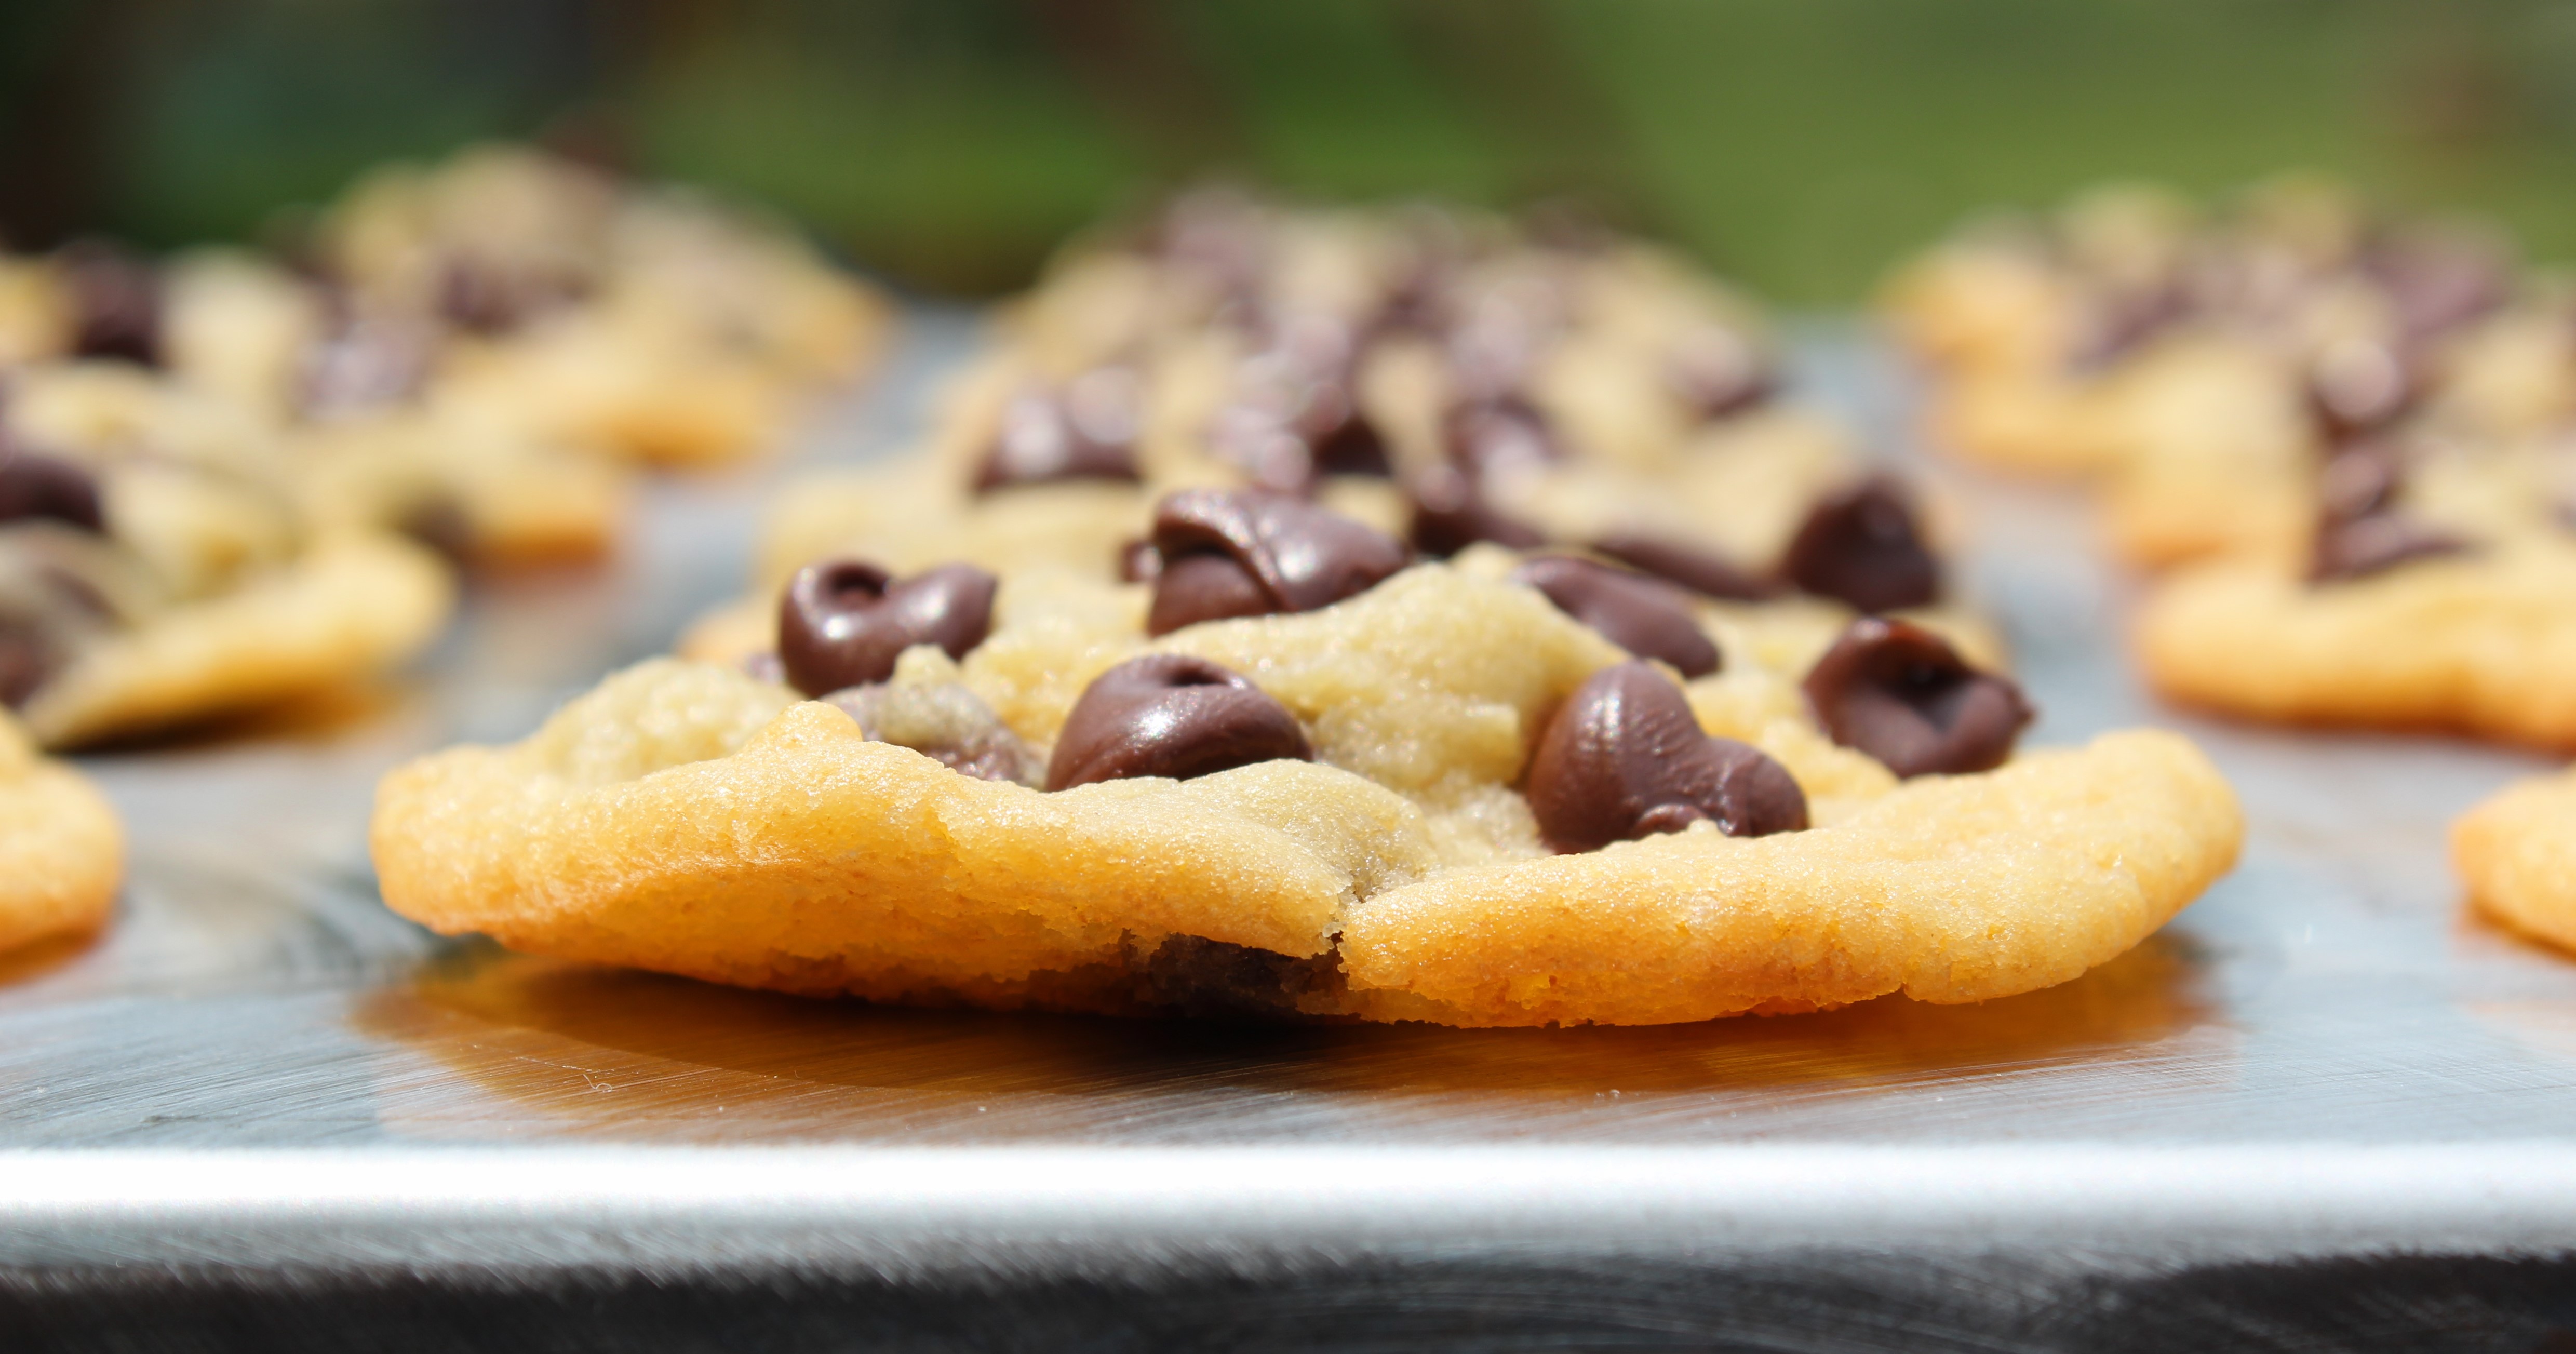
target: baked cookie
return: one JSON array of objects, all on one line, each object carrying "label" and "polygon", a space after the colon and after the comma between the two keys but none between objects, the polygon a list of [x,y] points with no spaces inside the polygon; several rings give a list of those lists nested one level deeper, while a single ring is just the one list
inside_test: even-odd
[{"label": "baked cookie", "polygon": [[122,832],[111,806],[87,780],[69,768],[40,756],[22,728],[4,712],[0,712],[0,952],[51,937],[93,930],[104,923],[112,907],[122,874]]},{"label": "baked cookie", "polygon": [[368,176],[325,214],[316,242],[317,263],[333,284],[344,325],[399,323],[435,329],[442,394],[530,433],[654,465],[700,465],[733,460],[772,444],[809,392],[856,376],[883,346],[893,309],[871,289],[830,264],[785,227],[680,190],[632,188],[590,169],[520,148],[479,146],[430,169],[395,167]]},{"label": "baked cookie", "polygon": [[2454,225],[2375,220],[2342,192],[2312,181],[2286,181],[2256,191],[2227,216],[2204,224],[2185,202],[2151,190],[2113,189],[2079,200],[2046,229],[1983,229],[1935,250],[1892,284],[1888,306],[1899,335],[1933,368],[1930,420],[1936,440],[1973,458],[2001,465],[2103,474],[2111,539],[2125,557],[2150,566],[2296,539],[2310,510],[2307,485],[2320,459],[2345,442],[2437,404],[2475,411],[2532,401],[2530,389],[2485,389],[2449,397],[2453,374],[2502,341],[2486,337],[2516,291],[2511,252],[2485,233]]},{"label": "baked cookie", "polygon": [[2517,930],[2568,949],[2576,949],[2576,775],[2564,773],[2518,782],[2475,806],[2452,826],[2453,862],[2466,886],[2471,905]]},{"label": "baked cookie", "polygon": [[122,361],[30,366],[14,374],[0,419],[0,696],[44,746],[61,746],[155,731],[370,677],[416,652],[436,634],[452,604],[452,585],[443,564],[418,545],[383,534],[317,528],[300,512],[282,454],[239,409]]},{"label": "baked cookie", "polygon": [[801,570],[781,599],[772,679],[730,666],[661,660],[615,675],[518,746],[452,749],[393,772],[380,787],[371,843],[387,903],[442,932],[481,931],[524,950],[783,990],[883,1000],[1110,1011],[1214,1011],[1488,1025],[1663,1022],[1818,1009],[1898,991],[1944,1003],[1981,1000],[2061,982],[2137,943],[2231,865],[2242,827],[2230,790],[2189,743],[2162,732],[2117,733],[2078,749],[2011,755],[2029,712],[2017,689],[1926,629],[1872,618],[1840,625],[1810,607],[1716,603],[1598,560],[1473,547],[1451,562],[1413,563],[1397,539],[1286,495],[1196,490],[1160,505],[1155,582],[1120,585],[1059,570],[999,577],[964,563],[905,574],[842,558]]},{"label": "baked cookie", "polygon": [[[1136,550],[1151,503],[1176,488],[1245,486],[1302,495],[1444,557],[1481,541],[1520,549],[1551,543],[1613,556],[1716,597],[1746,599],[1803,591],[1873,611],[1927,605],[1939,594],[1937,565],[1910,491],[1869,471],[1836,423],[1783,397],[1776,352],[1761,319],[1733,293],[1665,253],[1627,241],[1551,244],[1495,220],[1431,212],[1288,211],[1229,195],[1183,197],[1141,241],[1073,253],[999,322],[1002,344],[954,383],[922,453],[887,467],[814,478],[787,492],[766,534],[758,576],[766,589],[820,554],[848,551],[905,570],[960,558],[1008,573],[1052,565],[1110,578],[1152,567]],[[1865,538],[1885,564],[1863,580],[1812,565]]]}]

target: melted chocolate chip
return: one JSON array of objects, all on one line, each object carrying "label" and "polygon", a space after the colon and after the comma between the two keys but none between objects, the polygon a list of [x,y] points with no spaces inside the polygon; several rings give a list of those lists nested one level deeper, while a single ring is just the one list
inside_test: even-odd
[{"label": "melted chocolate chip", "polygon": [[1372,421],[1355,408],[1328,429],[1309,434],[1314,472],[1324,476],[1345,475],[1387,478],[1393,475],[1392,460],[1383,437]]},{"label": "melted chocolate chip", "polygon": [[1597,541],[1591,547],[1600,554],[1703,595],[1722,600],[1762,600],[1779,595],[1778,585],[1710,552],[1638,532],[1616,532]]},{"label": "melted chocolate chip", "polygon": [[1202,621],[1240,616],[1312,611],[1365,591],[1404,567],[1409,558],[1402,544],[1360,523],[1288,496],[1251,491],[1187,490],[1166,497],[1156,510],[1152,543],[1163,563],[1148,619],[1148,632],[1156,636]]},{"label": "melted chocolate chip", "polygon": [[2422,377],[2404,353],[2391,344],[2372,340],[2353,340],[2333,344],[2318,355],[2309,373],[2306,394],[2310,414],[2330,445],[2339,445],[2393,424],[2412,409],[2422,394]]},{"label": "melted chocolate chip", "polygon": [[1481,476],[1537,466],[1561,459],[1563,453],[1545,416],[1524,398],[1508,394],[1491,398],[1466,400],[1452,407],[1444,421],[1444,439],[1449,459],[1472,476]]},{"label": "melted chocolate chip", "polygon": [[1670,586],[1645,577],[1571,556],[1541,556],[1526,561],[1515,570],[1513,578],[1537,589],[1559,608],[1632,654],[1668,663],[1688,679],[1716,673],[1722,661],[1719,651],[1698,624],[1681,594]]},{"label": "melted chocolate chip", "polygon": [[98,483],[84,467],[69,461],[33,453],[0,451],[0,523],[37,519],[55,520],[97,534],[105,531],[102,502]]},{"label": "melted chocolate chip", "polygon": [[0,615],[0,703],[13,708],[20,707],[49,680],[59,666],[59,656],[53,652],[47,636],[42,630],[15,617]]},{"label": "melted chocolate chip", "polygon": [[504,335],[520,329],[543,314],[575,300],[583,289],[575,280],[460,258],[450,261],[440,275],[438,305],[441,316],[461,330],[485,336]]},{"label": "melted chocolate chip", "polygon": [[1807,802],[1798,784],[1780,764],[1748,745],[1702,732],[1680,688],[1643,662],[1628,662],[1596,672],[1558,710],[1540,740],[1527,778],[1527,796],[1544,838],[1558,852],[1586,852],[1612,843],[1680,830],[1705,820],[1732,836],[1758,836],[1808,827]]},{"label": "melted chocolate chip", "polygon": [[1809,671],[1802,686],[1818,719],[1834,742],[1870,755],[1901,777],[1982,771],[2001,765],[2034,713],[2017,685],[2008,679],[1972,668],[1937,634],[1909,623],[1872,617],[1854,621]]},{"label": "melted chocolate chip", "polygon": [[2409,562],[2465,554],[2472,548],[2467,541],[2398,512],[2372,514],[2350,521],[2321,524],[2313,546],[2309,579],[2317,583],[2346,582],[2368,577]]},{"label": "melted chocolate chip", "polygon": [[1289,710],[1240,676],[1205,659],[1169,654],[1140,657],[1114,667],[1093,681],[1073,707],[1060,734],[1047,773],[1047,788],[1054,791],[1105,780],[1152,776],[1184,780],[1273,759],[1311,760],[1312,751]]},{"label": "melted chocolate chip", "polygon": [[96,242],[79,242],[65,247],[58,256],[73,304],[73,350],[76,356],[119,359],[147,365],[160,364],[162,291],[160,277],[149,262],[114,246]]},{"label": "melted chocolate chip", "polygon": [[2319,516],[2311,550],[2309,579],[2317,583],[2349,581],[2373,575],[2411,561],[2465,553],[2470,547],[2466,541],[2414,518],[2398,505],[2397,496],[2404,474],[2403,448],[2385,440],[2369,439],[2344,445],[2329,457],[2319,477]]},{"label": "melted chocolate chip", "polygon": [[1009,486],[1078,480],[1139,481],[1134,449],[1140,429],[1140,391],[1134,373],[1122,367],[1104,367],[1079,375],[1059,392],[1025,392],[1006,403],[996,438],[978,470],[974,486],[978,494]]},{"label": "melted chocolate chip", "polygon": [[1472,476],[1452,466],[1437,466],[1414,478],[1409,487],[1413,508],[1408,534],[1415,548],[1427,556],[1446,558],[1482,541],[1517,550],[1533,549],[1546,543],[1544,532],[1495,508]]},{"label": "melted chocolate chip", "polygon": [[2403,332],[2414,341],[2433,338],[2475,320],[2505,304],[2513,287],[2513,266],[2508,252],[2491,240],[2459,231],[2425,230],[2376,240],[2363,252],[2362,267],[2387,297]]},{"label": "melted chocolate chip", "polygon": [[1842,601],[1860,611],[1873,613],[1929,604],[1940,591],[1940,566],[1922,539],[1909,494],[1894,480],[1874,477],[1817,502],[1787,547],[1782,572],[1801,591]]},{"label": "melted chocolate chip", "polygon": [[937,644],[953,658],[962,658],[988,635],[997,582],[991,574],[968,565],[951,563],[896,582],[882,567],[845,558],[809,565],[795,576],[782,599],[779,617],[779,657],[788,683],[811,697],[888,678],[903,650],[917,644]]},{"label": "melted chocolate chip", "polygon": [[851,715],[867,738],[919,751],[951,769],[977,779],[1036,786],[1040,770],[1033,754],[984,702],[963,685],[953,682],[914,684],[897,682],[867,684],[838,690],[822,698]]},{"label": "melted chocolate chip", "polygon": [[1749,411],[1768,401],[1776,386],[1776,374],[1750,340],[1730,329],[1713,326],[1692,333],[1674,348],[1666,368],[1666,382],[1687,407],[1704,421],[1717,421]]},{"label": "melted chocolate chip", "polygon": [[1117,573],[1120,581],[1127,583],[1151,582],[1161,574],[1162,558],[1149,539],[1138,538],[1123,543],[1117,551]]}]

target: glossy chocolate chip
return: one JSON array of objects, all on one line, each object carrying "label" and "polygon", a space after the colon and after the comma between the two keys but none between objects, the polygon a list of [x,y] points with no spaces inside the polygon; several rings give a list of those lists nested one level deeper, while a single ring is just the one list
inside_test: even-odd
[{"label": "glossy chocolate chip", "polygon": [[1297,722],[1285,707],[1237,674],[1202,658],[1167,654],[1141,657],[1116,666],[1095,679],[1074,705],[1059,736],[1047,773],[1047,789],[1060,790],[1100,781],[1153,776],[1184,780],[1273,759],[1311,760],[1311,750]]},{"label": "glossy chocolate chip", "polygon": [[58,657],[52,651],[45,632],[19,618],[0,614],[0,703],[12,708],[20,707],[49,680],[59,666]]},{"label": "glossy chocolate chip", "polygon": [[1727,327],[1711,326],[1692,332],[1676,344],[1667,363],[1666,382],[1687,408],[1704,421],[1717,421],[1744,413],[1765,404],[1776,387],[1776,374],[1765,356],[1744,336]]},{"label": "glossy chocolate chip", "polygon": [[80,242],[64,247],[58,257],[73,306],[73,350],[76,356],[121,359],[149,366],[160,362],[162,291],[159,275],[149,262],[114,246],[93,242]]},{"label": "glossy chocolate chip", "polygon": [[1122,543],[1117,552],[1117,573],[1120,581],[1127,583],[1151,582],[1160,575],[1162,567],[1161,556],[1149,539],[1137,538]]},{"label": "glossy chocolate chip", "polygon": [[811,697],[888,678],[903,650],[917,644],[936,644],[954,658],[962,658],[988,635],[997,581],[992,574],[965,564],[944,565],[898,581],[877,565],[843,558],[809,565],[795,576],[782,599],[779,617],[779,658],[788,683]]},{"label": "glossy chocolate chip", "polygon": [[1871,617],[1854,621],[1809,671],[1802,686],[1819,721],[1834,742],[1870,755],[1901,777],[1982,771],[2001,765],[2034,713],[2018,686],[2009,679],[1972,668],[1937,634],[1907,622]]},{"label": "glossy chocolate chip", "polygon": [[1532,558],[1515,569],[1514,579],[1537,589],[1561,610],[1637,657],[1664,661],[1687,678],[1703,677],[1720,669],[1721,654],[1697,622],[1683,596],[1669,585],[1629,572],[1576,557],[1559,555]]},{"label": "glossy chocolate chip", "polygon": [[1909,493],[1891,479],[1876,476],[1816,502],[1789,545],[1783,559],[1782,574],[1802,592],[1839,600],[1861,611],[1873,613],[1929,604],[1940,595],[1940,566],[1922,539]]},{"label": "glossy chocolate chip", "polygon": [[1187,490],[1167,496],[1157,507],[1152,540],[1162,565],[1148,619],[1148,632],[1157,636],[1202,621],[1241,616],[1312,611],[1365,591],[1406,566],[1408,553],[1402,544],[1358,522],[1286,495],[1253,491]]},{"label": "glossy chocolate chip", "polygon": [[1408,487],[1413,508],[1408,531],[1413,547],[1429,557],[1448,558],[1481,541],[1516,550],[1534,549],[1546,543],[1546,535],[1537,528],[1494,507],[1473,476],[1452,466],[1435,466],[1412,479]]},{"label": "glossy chocolate chip", "polygon": [[1596,672],[1559,708],[1542,736],[1527,777],[1527,796],[1545,841],[1557,852],[1590,851],[1615,842],[1682,830],[1696,822],[1709,821],[1730,835],[1751,837],[1808,827],[1807,803],[1799,785],[1780,764],[1748,745],[1701,731],[1679,686],[1643,662],[1628,662]]},{"label": "glossy chocolate chip", "polygon": [[1563,453],[1546,418],[1528,401],[1514,394],[1463,401],[1452,407],[1444,421],[1444,441],[1449,459],[1472,476],[1482,476],[1538,466],[1561,459]]},{"label": "glossy chocolate chip", "polygon": [[2320,352],[2309,370],[2306,395],[2310,413],[2329,445],[2342,444],[2391,425],[2410,411],[2420,398],[2423,381],[2410,359],[2394,345],[2381,341],[2356,339],[2333,343]]},{"label": "glossy chocolate chip", "polygon": [[61,522],[97,534],[105,531],[101,494],[96,480],[85,468],[72,462],[29,452],[0,450],[0,522],[42,519]]},{"label": "glossy chocolate chip", "polygon": [[2314,583],[2344,582],[2372,576],[2408,562],[2466,553],[2469,542],[2411,516],[2397,501],[2405,467],[2403,448],[2385,439],[2366,439],[2344,445],[2329,457],[2319,477],[2319,514],[2311,551],[2309,578]]},{"label": "glossy chocolate chip", "polygon": [[2470,232],[2436,228],[2382,237],[2364,250],[2361,266],[2387,297],[2401,329],[2412,340],[2435,338],[2493,311],[2511,299],[2514,267],[2509,251],[2492,239]]},{"label": "glossy chocolate chip", "polygon": [[1017,485],[1042,484],[1072,480],[1139,481],[1134,447],[1141,427],[1141,392],[1134,373],[1122,367],[1104,367],[1082,374],[1055,392],[1024,392],[1006,403],[995,439],[978,469],[974,488],[980,493]]},{"label": "glossy chocolate chip", "polygon": [[1778,584],[1751,572],[1714,553],[1641,532],[1615,532],[1593,543],[1592,549],[1605,556],[1708,597],[1724,600],[1762,600],[1779,595]]},{"label": "glossy chocolate chip", "polygon": [[2369,577],[2410,562],[2466,554],[2472,549],[2468,541],[2399,512],[2368,515],[2351,521],[2323,523],[2313,544],[2309,578],[2316,583],[2347,582]]}]

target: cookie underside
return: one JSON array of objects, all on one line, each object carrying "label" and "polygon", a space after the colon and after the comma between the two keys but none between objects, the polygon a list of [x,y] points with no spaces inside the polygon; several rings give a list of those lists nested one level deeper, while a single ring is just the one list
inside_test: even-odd
[{"label": "cookie underside", "polygon": [[519,746],[452,749],[394,773],[380,789],[372,841],[387,903],[442,932],[481,931],[516,949],[756,987],[892,1001],[1123,1012],[1220,1010],[1457,1024],[1660,1023],[1830,1006],[1901,990],[1933,1002],[1977,1001],[2061,982],[2137,943],[2231,865],[2242,828],[2232,794],[2184,740],[2154,732],[2113,735],[2080,750],[2035,754],[1990,774],[1909,782],[1829,827],[1749,841],[1700,830],[1583,855],[1457,864],[1415,801],[1334,765],[1273,761],[1187,782],[1123,780],[1052,794],[962,777],[922,754],[866,739],[842,711],[714,667],[662,661],[621,674]]}]

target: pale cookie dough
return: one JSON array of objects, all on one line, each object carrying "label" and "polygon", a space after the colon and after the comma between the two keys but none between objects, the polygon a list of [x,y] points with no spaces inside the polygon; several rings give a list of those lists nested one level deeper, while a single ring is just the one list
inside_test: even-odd
[{"label": "pale cookie dough", "polygon": [[1569,694],[1625,655],[1530,588],[1491,578],[1509,558],[1485,553],[1454,566],[1423,563],[1321,611],[1202,622],[1147,640],[1144,593],[1058,573],[1004,579],[989,635],[957,661],[926,645],[905,652],[886,691],[951,692],[942,707],[986,715],[1043,755],[1094,676],[1140,653],[1191,655],[1239,673],[1293,716],[1316,760],[1266,760],[1190,780],[1114,779],[1054,792],[954,772],[938,759],[869,738],[845,710],[726,667],[660,660],[614,676],[513,747],[452,749],[396,770],[380,787],[371,840],[387,903],[442,932],[482,931],[517,949],[790,991],[900,1001],[1128,1012],[1221,1010],[1479,1025],[1667,1022],[1832,1006],[1901,990],[1930,1001],[1977,1001],[2063,981],[2137,943],[2232,865],[2242,828],[2233,794],[2183,739],[2145,731],[2022,757],[1990,772],[1899,781],[1882,765],[1825,737],[1798,695],[1798,676],[1833,630],[1759,632],[1704,611],[1727,666],[1685,692],[1701,729],[1758,746],[1803,787],[1815,827],[1738,840],[1710,826],[1573,855],[1550,855],[1521,788],[1534,741]]},{"label": "pale cookie dough", "polygon": [[94,930],[107,920],[122,876],[123,833],[111,806],[87,780],[65,765],[42,758],[24,732],[6,713],[0,713],[0,952],[46,938]]},{"label": "pale cookie dough", "polygon": [[2474,554],[2415,561],[2369,577],[2311,586],[2288,560],[2241,560],[2198,566],[2171,576],[2151,590],[2136,618],[2135,642],[2150,683],[2169,699],[2255,719],[2393,729],[2442,729],[2546,747],[2576,747],[2576,544],[2546,536],[2521,536],[2492,543]]},{"label": "pale cookie dough", "polygon": [[2452,825],[2452,858],[2473,906],[2515,929],[2576,951],[2576,774],[2563,773],[2517,783],[2475,806]]}]

